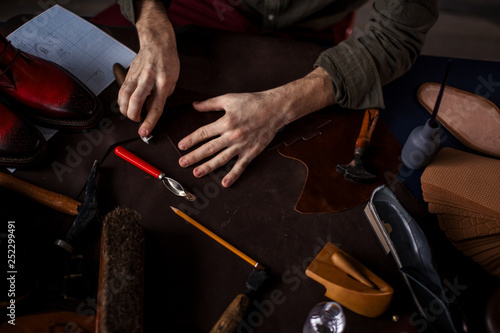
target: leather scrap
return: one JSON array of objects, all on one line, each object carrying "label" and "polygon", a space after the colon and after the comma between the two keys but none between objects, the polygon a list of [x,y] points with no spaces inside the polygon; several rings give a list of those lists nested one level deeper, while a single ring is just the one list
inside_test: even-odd
[{"label": "leather scrap", "polygon": [[351,208],[368,200],[373,190],[380,185],[384,184],[396,177],[401,163],[399,158],[401,147],[393,135],[383,123],[377,124],[369,147],[364,158],[365,168],[377,176],[376,182],[369,184],[357,184],[348,181],[335,170],[337,164],[350,162],[354,156],[354,145],[358,135],[364,113],[364,111],[350,111],[331,108],[325,113],[331,121],[320,129],[322,133],[306,141],[298,141],[289,146],[282,145],[277,149],[283,156],[298,160],[306,166],[308,172],[304,187],[296,205],[295,210],[302,213],[324,213],[340,211]]}]

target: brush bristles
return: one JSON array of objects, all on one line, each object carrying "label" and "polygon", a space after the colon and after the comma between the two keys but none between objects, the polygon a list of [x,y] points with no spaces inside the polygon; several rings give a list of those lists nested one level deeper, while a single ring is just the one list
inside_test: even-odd
[{"label": "brush bristles", "polygon": [[98,313],[98,332],[112,333],[117,332],[142,332],[143,312],[144,256],[144,234],[142,226],[139,221],[140,215],[136,212],[127,208],[117,208],[104,218],[101,245],[101,254]]}]

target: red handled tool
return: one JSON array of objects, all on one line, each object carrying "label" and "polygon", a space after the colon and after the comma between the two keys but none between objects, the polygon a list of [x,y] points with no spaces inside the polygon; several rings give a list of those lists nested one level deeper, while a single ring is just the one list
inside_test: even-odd
[{"label": "red handled tool", "polygon": [[146,172],[156,178],[162,181],[166,188],[176,195],[184,198],[190,201],[194,201],[197,197],[184,189],[183,186],[173,179],[165,176],[165,173],[140,158],[126,149],[120,146],[119,146],[114,149],[116,155]]}]

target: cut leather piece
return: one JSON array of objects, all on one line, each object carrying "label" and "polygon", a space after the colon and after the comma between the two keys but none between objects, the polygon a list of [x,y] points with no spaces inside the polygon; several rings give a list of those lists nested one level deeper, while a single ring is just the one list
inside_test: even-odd
[{"label": "cut leather piece", "polygon": [[[437,117],[442,124],[458,139],[465,145],[473,150],[497,157],[500,157],[500,109],[492,102],[482,97],[453,87],[447,86],[444,91]],[[419,87],[417,95],[420,102],[429,112],[432,112],[435,104],[440,87],[439,83],[425,83]]]},{"label": "cut leather piece", "polygon": [[47,145],[44,138],[38,129],[13,112],[5,105],[0,102],[0,165],[20,167],[31,165],[37,162],[42,158],[46,151]]},{"label": "cut leather piece", "polygon": [[283,127],[276,135],[267,148],[271,149],[275,148],[281,144],[288,146],[300,140],[308,140],[321,133],[321,127],[327,124],[331,121],[328,116],[323,115],[319,112],[315,112],[299,119]]},{"label": "cut leather piece", "polygon": [[320,129],[322,133],[306,141],[299,141],[289,146],[279,146],[278,150],[283,156],[301,161],[306,166],[308,174],[301,194],[295,207],[298,212],[305,213],[323,213],[340,211],[351,208],[368,200],[373,190],[377,187],[396,177],[401,163],[399,157],[401,146],[383,123],[379,122],[374,131],[370,145],[363,159],[364,165],[367,170],[377,176],[376,182],[369,184],[360,184],[349,182],[335,170],[336,165],[349,163],[354,157],[354,145],[359,133],[364,112],[341,110],[337,108],[332,108],[324,113],[331,121]]}]

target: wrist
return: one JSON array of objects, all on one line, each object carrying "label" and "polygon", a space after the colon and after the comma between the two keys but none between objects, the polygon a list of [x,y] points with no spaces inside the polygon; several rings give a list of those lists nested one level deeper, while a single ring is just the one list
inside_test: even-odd
[{"label": "wrist", "polygon": [[141,46],[150,42],[158,43],[158,38],[170,38],[174,34],[172,25],[168,17],[166,8],[161,1],[155,0],[142,0],[136,2],[137,10],[137,17],[136,26]]},{"label": "wrist", "polygon": [[334,91],[333,85],[329,75],[323,68],[319,67],[302,78],[275,89],[275,93],[279,96],[278,101],[282,114],[284,125],[292,122],[308,114],[313,112],[335,104]]}]

